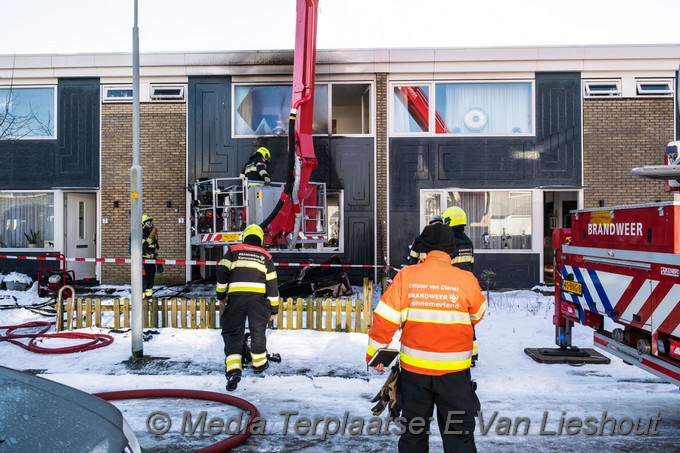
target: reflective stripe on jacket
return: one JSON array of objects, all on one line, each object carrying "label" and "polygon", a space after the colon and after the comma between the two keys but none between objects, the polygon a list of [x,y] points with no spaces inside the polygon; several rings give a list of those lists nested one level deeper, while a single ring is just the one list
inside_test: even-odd
[{"label": "reflective stripe on jacket", "polygon": [[487,303],[477,279],[470,273],[452,266],[450,255],[440,251],[431,251],[423,263],[401,269],[381,299],[373,314],[373,323],[368,333],[369,338],[366,357],[367,362],[379,348],[387,347],[397,329],[402,328],[400,361],[403,368],[412,372],[427,375],[441,375],[470,368],[473,349],[473,324],[477,324],[485,314]]},{"label": "reflective stripe on jacket", "polygon": [[474,248],[472,240],[463,232],[463,226],[453,227],[455,242],[458,249],[458,254],[453,258],[452,263],[455,266],[466,271],[473,272],[474,268]]},{"label": "reflective stripe on jacket", "polygon": [[241,176],[245,176],[248,181],[256,181],[263,182],[265,179],[265,177],[269,177],[269,173],[267,164],[264,159],[260,154],[255,154],[250,157],[248,161],[245,165],[241,173]]},{"label": "reflective stripe on jacket", "polygon": [[217,299],[222,300],[229,294],[263,295],[270,301],[272,313],[277,313],[279,304],[277,274],[270,254],[263,248],[248,244],[237,244],[228,247],[227,251],[218,264],[216,272],[217,282]]}]

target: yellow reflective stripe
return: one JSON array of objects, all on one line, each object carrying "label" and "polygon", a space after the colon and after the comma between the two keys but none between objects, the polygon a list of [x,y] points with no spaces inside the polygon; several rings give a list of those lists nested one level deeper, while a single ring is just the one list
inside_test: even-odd
[{"label": "yellow reflective stripe", "polygon": [[374,312],[382,317],[387,320],[395,324],[401,324],[401,313],[396,310],[381,300],[374,311]]},{"label": "yellow reflective stripe", "polygon": [[480,307],[478,311],[476,313],[470,314],[470,319],[473,320],[480,320],[483,316],[486,310],[487,306],[487,302],[485,301]]},{"label": "yellow reflective stripe", "polygon": [[231,268],[232,262],[229,260],[225,259],[221,259],[218,264],[226,267]]},{"label": "yellow reflective stripe", "polygon": [[266,280],[269,281],[273,280],[277,278],[277,274],[276,271],[272,271],[272,272],[266,274]]},{"label": "yellow reflective stripe", "polygon": [[458,352],[440,353],[418,350],[402,345],[401,349],[400,360],[404,363],[416,367],[433,370],[444,371],[455,371],[469,368],[471,364],[472,351]]},{"label": "yellow reflective stripe", "polygon": [[471,256],[457,256],[451,260],[454,263],[462,263],[467,262],[474,263],[474,258]]},{"label": "yellow reflective stripe", "polygon": [[265,284],[261,283],[241,282],[232,282],[229,286],[228,293],[239,292],[260,293],[264,294],[266,292],[265,288]]},{"label": "yellow reflective stripe", "polygon": [[269,301],[270,301],[270,305],[273,307],[275,307],[279,306],[279,298],[277,297],[268,297]]},{"label": "yellow reflective stripe", "polygon": [[217,283],[217,291],[220,292],[225,292],[227,287],[228,287],[228,283]]},{"label": "yellow reflective stripe", "polygon": [[266,274],[267,270],[266,266],[263,264],[248,260],[237,260],[232,263],[232,268],[247,268],[256,269],[260,271],[264,274]]},{"label": "yellow reflective stripe", "polygon": [[241,354],[231,354],[226,357],[225,365],[226,363],[226,368],[227,372],[233,370],[241,370],[242,368],[242,358]]},{"label": "yellow reflective stripe", "polygon": [[478,353],[478,344],[477,340],[473,340],[473,355],[477,355]]},{"label": "yellow reflective stripe", "polygon": [[378,349],[382,348],[386,348],[388,346],[387,342],[386,344],[380,343],[373,339],[369,337],[368,342],[368,349],[375,353]]},{"label": "yellow reflective stripe", "polygon": [[407,318],[408,321],[423,322],[428,322],[440,324],[470,324],[470,315],[466,312],[419,309],[411,307],[409,310]]},{"label": "yellow reflective stripe", "polygon": [[266,352],[257,354],[251,352],[252,361],[252,365],[256,367],[258,367],[264,365],[267,361],[267,359]]}]

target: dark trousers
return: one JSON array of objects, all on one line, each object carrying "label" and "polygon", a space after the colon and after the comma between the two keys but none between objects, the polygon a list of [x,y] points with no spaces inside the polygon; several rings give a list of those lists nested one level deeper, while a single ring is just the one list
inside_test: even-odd
[{"label": "dark trousers", "polygon": [[143,290],[153,289],[155,279],[156,269],[156,264],[144,264],[143,267],[144,267],[143,278],[142,277],[143,283]]},{"label": "dark trousers", "polygon": [[[475,420],[473,396],[471,388],[471,379],[469,370],[436,376],[418,374],[402,369],[398,381],[398,395],[401,407],[405,430],[399,440],[399,453],[425,453],[429,451],[429,429],[434,407],[436,406],[437,420],[443,442],[444,452],[451,453],[476,452],[474,437]],[[415,418],[414,429],[409,429],[409,425]],[[420,420],[424,420],[424,424],[415,424]]]},{"label": "dark trousers", "polygon": [[251,339],[251,351],[255,354],[261,354],[266,352],[266,336],[265,331],[270,315],[270,304],[264,295],[232,295],[227,298],[227,304],[220,318],[225,356],[242,353],[245,333],[245,326],[247,318]]}]

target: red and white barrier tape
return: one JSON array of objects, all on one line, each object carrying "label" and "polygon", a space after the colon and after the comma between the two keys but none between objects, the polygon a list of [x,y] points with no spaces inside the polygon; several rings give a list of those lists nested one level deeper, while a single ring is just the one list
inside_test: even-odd
[{"label": "red and white barrier tape", "polygon": [[[35,261],[58,261],[81,262],[110,263],[129,264],[133,261],[129,258],[70,258],[59,256],[36,256],[14,255],[0,255],[0,259],[32,260]],[[352,268],[368,268],[385,267],[380,265],[372,265],[366,264],[362,265],[344,264],[306,263],[282,263],[274,262],[275,266],[280,267],[329,267]],[[146,264],[181,265],[217,265],[218,261],[184,260],[144,259],[141,261]]]}]

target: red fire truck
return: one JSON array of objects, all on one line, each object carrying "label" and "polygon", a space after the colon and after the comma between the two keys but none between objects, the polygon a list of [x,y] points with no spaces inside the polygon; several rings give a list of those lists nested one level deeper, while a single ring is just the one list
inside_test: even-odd
[{"label": "red fire truck", "polygon": [[[572,212],[572,227],[554,230],[553,246],[556,250],[555,309],[553,320],[556,330],[556,343],[565,354],[573,348],[571,344],[571,328],[575,323],[594,328],[594,345],[673,384],[680,385],[680,202],[676,201],[624,206],[583,209]],[[677,190],[680,171],[678,165],[678,142],[671,142],[667,149],[667,165],[637,168],[632,171],[634,175],[666,180],[667,191]],[[606,324],[612,329],[606,331]]]}]

